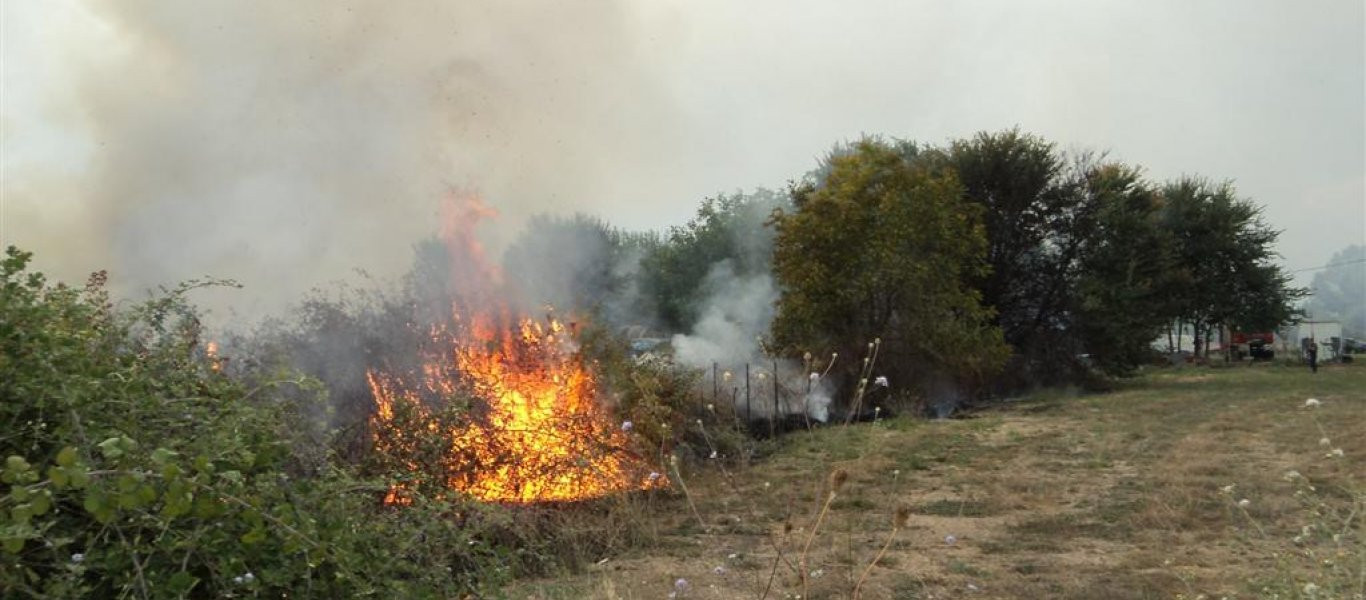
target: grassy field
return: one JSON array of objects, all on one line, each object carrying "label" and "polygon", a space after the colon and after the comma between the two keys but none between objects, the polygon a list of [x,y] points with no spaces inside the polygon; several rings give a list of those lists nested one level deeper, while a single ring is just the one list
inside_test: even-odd
[{"label": "grassy field", "polygon": [[[1360,511],[1366,508],[1366,365],[1324,367],[1316,376],[1304,368],[1272,365],[1167,370],[1126,382],[1115,392],[1093,395],[1048,391],[966,419],[936,422],[905,418],[787,436],[770,456],[747,465],[684,472],[688,492],[634,500],[629,526],[646,529],[651,543],[627,555],[599,557],[588,571],[522,583],[508,591],[513,598],[795,598],[850,598],[857,586],[862,598],[1360,598],[1366,583],[1366,531]],[[847,479],[832,496],[831,472],[847,472]],[[905,526],[893,528],[900,507]]]}]

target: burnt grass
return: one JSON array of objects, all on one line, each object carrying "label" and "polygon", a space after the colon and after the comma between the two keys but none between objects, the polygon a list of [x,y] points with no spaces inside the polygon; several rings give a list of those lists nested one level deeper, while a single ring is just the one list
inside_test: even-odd
[{"label": "burnt grass", "polygon": [[[1145,374],[1100,395],[1052,389],[957,420],[931,421],[906,417],[788,432],[750,463],[695,463],[682,471],[696,514],[679,486],[645,500],[623,500],[618,514],[622,531],[638,531],[640,543],[612,554],[575,562],[589,566],[520,582],[507,591],[512,598],[657,598],[667,595],[680,577],[688,581],[685,598],[761,598],[772,576],[768,597],[848,598],[864,573],[863,598],[1046,598],[1299,597],[1308,581],[1341,597],[1351,597],[1366,561],[1362,519],[1339,523],[1337,543],[1325,535],[1295,542],[1304,525],[1319,527],[1366,497],[1366,365],[1330,365],[1315,375],[1291,365],[1269,364],[1169,369]],[[832,499],[829,495],[829,472],[844,469],[849,479]],[[900,506],[908,510],[906,526],[892,534],[892,513]],[[808,535],[806,586],[796,575]],[[814,536],[809,536],[827,499],[830,505]],[[1304,407],[1311,396],[1323,403],[1317,408]],[[884,543],[888,549],[869,570]],[[1343,457],[1325,456],[1340,447]]]}]

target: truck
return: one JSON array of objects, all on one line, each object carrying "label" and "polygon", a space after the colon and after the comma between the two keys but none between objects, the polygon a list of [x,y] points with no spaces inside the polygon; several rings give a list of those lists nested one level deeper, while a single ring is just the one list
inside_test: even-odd
[{"label": "truck", "polygon": [[1274,348],[1275,336],[1274,332],[1249,332],[1233,331],[1230,336],[1230,352],[1234,360],[1241,360],[1245,357],[1250,357],[1254,360],[1270,360],[1274,358],[1275,354]]}]

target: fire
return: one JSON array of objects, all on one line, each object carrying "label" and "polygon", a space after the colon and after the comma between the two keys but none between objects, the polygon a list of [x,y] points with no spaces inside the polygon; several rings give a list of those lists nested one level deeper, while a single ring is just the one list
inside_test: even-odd
[{"label": "fire", "polygon": [[[374,450],[412,470],[483,501],[522,503],[583,500],[661,484],[664,478],[645,474],[644,461],[629,450],[631,441],[602,401],[597,380],[574,346],[570,328],[552,316],[542,320],[513,316],[510,308],[487,308],[469,315],[454,307],[448,323],[432,327],[429,347],[419,368],[405,377],[376,370],[367,374],[376,409],[370,419]],[[443,238],[466,284],[473,273],[485,277],[479,302],[456,305],[486,304],[495,271],[481,265],[479,247],[471,242],[472,221],[489,212],[479,203],[473,211],[451,213],[468,219],[443,228]],[[475,398],[473,405],[452,414],[441,410],[452,398]],[[390,489],[385,503],[406,504],[406,483]],[[441,441],[433,466],[429,447],[424,453],[423,439]]]}]

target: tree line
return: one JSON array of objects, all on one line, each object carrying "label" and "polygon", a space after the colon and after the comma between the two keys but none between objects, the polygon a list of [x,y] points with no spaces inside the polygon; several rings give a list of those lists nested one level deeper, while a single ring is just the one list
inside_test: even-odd
[{"label": "tree line", "polygon": [[547,241],[547,229],[578,229],[603,238],[610,259],[587,261],[600,271],[571,303],[580,307],[632,304],[634,311],[606,311],[608,319],[650,321],[660,331],[688,331],[711,268],[724,260],[745,273],[772,273],[781,291],[770,335],[771,346],[796,357],[807,351],[857,356],[861,346],[880,337],[884,370],[907,381],[944,381],[978,392],[1009,392],[1032,386],[1072,383],[1103,374],[1124,376],[1154,358],[1152,343],[1177,327],[1194,333],[1194,348],[1172,347],[1205,356],[1221,328],[1264,332],[1294,319],[1296,302],[1305,294],[1275,262],[1274,244],[1279,233],[1262,219],[1260,208],[1229,183],[1192,175],[1157,183],[1140,168],[1095,152],[1066,152],[1043,138],[1014,129],[981,133],[941,145],[872,137],[834,147],[814,170],[789,183],[786,191],[724,195],[704,201],[694,220],[660,234],[627,234],[592,218],[546,219],[508,254],[526,263],[566,261]]}]

